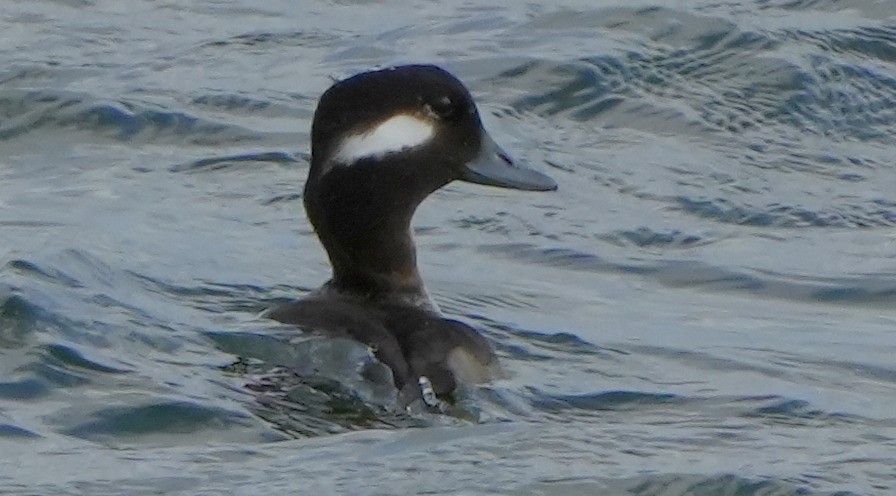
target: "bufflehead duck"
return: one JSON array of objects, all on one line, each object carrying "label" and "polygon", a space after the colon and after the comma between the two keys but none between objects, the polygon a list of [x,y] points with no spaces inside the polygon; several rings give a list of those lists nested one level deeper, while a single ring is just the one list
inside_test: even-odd
[{"label": "bufflehead duck", "polygon": [[416,207],[431,193],[454,180],[522,190],[545,191],[557,189],[557,182],[544,174],[518,165],[486,133],[471,95],[461,82],[445,70],[431,65],[408,65],[358,74],[334,84],[322,95],[314,116],[311,134],[312,158],[303,197],[306,213],[328,255],[333,269],[332,279],[305,298],[275,307],[267,315],[274,320],[312,330],[355,339],[371,347],[378,359],[392,370],[393,380],[405,403],[420,397],[432,407],[433,395],[449,398],[459,382],[485,382],[500,371],[496,355],[486,339],[467,324],[444,317],[428,297],[416,265],[416,252],[410,226]]}]

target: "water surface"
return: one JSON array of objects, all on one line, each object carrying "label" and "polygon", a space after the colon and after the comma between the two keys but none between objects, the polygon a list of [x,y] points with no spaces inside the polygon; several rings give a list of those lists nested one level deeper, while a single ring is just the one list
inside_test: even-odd
[{"label": "water surface", "polygon": [[[419,2],[134,2],[45,0],[0,6],[0,454],[0,491],[21,494],[269,494],[286,491],[359,494],[500,494],[713,495],[892,494],[896,485],[896,231],[896,3],[859,1],[581,2],[466,4]],[[357,371],[371,356],[350,343],[315,338],[257,316],[265,308],[313,289],[328,278],[329,266],[301,209],[301,189],[308,167],[308,131],[316,100],[334,79],[376,66],[410,62],[438,62],[471,87],[490,132],[511,154],[558,179],[560,191],[538,195],[456,183],[430,197],[414,218],[420,262],[429,290],[443,311],[478,326],[494,343],[511,377],[468,392],[451,416],[397,411],[387,386],[366,380]]]}]

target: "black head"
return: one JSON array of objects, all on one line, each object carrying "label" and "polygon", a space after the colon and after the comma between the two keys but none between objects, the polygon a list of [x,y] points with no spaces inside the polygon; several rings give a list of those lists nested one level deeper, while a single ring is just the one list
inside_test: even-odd
[{"label": "black head", "polygon": [[[458,179],[517,189],[542,190],[556,189],[556,182],[541,174],[515,165],[508,155],[499,148],[483,129],[475,103],[464,85],[447,71],[432,65],[409,65],[358,74],[335,84],[322,95],[312,125],[312,176],[320,176],[337,167],[354,167],[410,159],[415,161],[414,174],[421,176],[430,176],[435,189],[451,180]],[[495,166],[487,167],[485,162],[495,162]]]},{"label": "black head", "polygon": [[422,287],[417,274],[413,243],[408,232],[411,218],[418,204],[433,191],[455,179],[515,189],[556,190],[556,182],[541,173],[516,165],[483,129],[479,114],[470,94],[459,80],[444,70],[430,65],[409,65],[359,74],[334,84],[321,96],[312,125],[312,161],[304,197],[307,212],[334,265],[334,284],[358,288],[365,286],[373,293],[397,286]]}]

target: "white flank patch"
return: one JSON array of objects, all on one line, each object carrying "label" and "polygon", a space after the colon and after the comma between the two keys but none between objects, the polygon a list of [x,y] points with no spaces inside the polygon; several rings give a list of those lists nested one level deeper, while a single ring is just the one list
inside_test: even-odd
[{"label": "white flank patch", "polygon": [[434,135],[434,129],[431,123],[409,115],[402,114],[387,119],[369,131],[345,138],[334,157],[336,163],[351,164],[363,158],[374,158],[416,147],[425,143]]}]

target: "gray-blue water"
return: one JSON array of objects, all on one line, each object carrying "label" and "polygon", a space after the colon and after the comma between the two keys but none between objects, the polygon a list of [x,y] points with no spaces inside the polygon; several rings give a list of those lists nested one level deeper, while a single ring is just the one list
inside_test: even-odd
[{"label": "gray-blue water", "polygon": [[[896,2],[808,0],[637,2],[454,2],[326,1],[3,1],[0,10],[0,494],[488,494],[715,495],[896,494]],[[317,98],[336,76],[400,62],[438,62],[470,86],[493,136],[517,157],[557,178],[560,191],[538,195],[456,183],[429,198],[415,219],[421,271],[442,310],[474,324],[494,342],[511,377],[468,392],[453,416],[397,412],[385,391],[357,377],[367,350],[303,334],[256,316],[277,301],[297,297],[327,280],[329,266],[302,212],[300,192],[308,166],[308,129]]]}]

